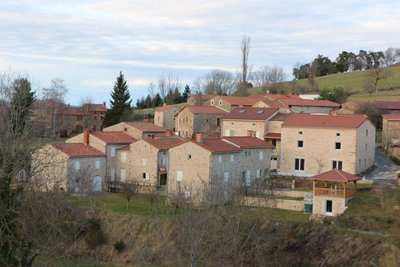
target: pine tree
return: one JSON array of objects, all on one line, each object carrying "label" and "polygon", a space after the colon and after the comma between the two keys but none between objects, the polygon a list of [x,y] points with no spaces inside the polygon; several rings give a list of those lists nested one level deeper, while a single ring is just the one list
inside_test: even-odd
[{"label": "pine tree", "polygon": [[163,102],[161,97],[159,93],[157,93],[154,98],[153,103],[154,101],[154,106],[157,107],[162,106],[163,104]]},{"label": "pine tree", "polygon": [[182,95],[182,100],[183,102],[187,102],[188,97],[191,95],[191,91],[189,85],[186,85],[184,91]]},{"label": "pine tree", "polygon": [[127,83],[121,71],[114,85],[113,91],[111,94],[112,100],[110,100],[110,109],[107,110],[103,123],[104,128],[105,127],[119,123],[124,114],[131,111],[131,104],[132,100],[130,100],[130,95]]}]

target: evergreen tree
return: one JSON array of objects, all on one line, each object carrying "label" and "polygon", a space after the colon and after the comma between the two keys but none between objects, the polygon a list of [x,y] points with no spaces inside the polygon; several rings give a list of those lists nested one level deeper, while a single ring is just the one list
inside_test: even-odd
[{"label": "evergreen tree", "polygon": [[173,95],[173,104],[181,103],[182,101],[182,96],[178,88],[175,88]]},{"label": "evergreen tree", "polygon": [[123,115],[131,111],[131,104],[130,95],[127,83],[121,71],[114,85],[113,91],[111,94],[112,100],[110,100],[110,109],[107,110],[103,123],[104,128],[105,127],[116,124],[120,122]]},{"label": "evergreen tree", "polygon": [[189,85],[186,85],[184,91],[182,95],[182,102],[187,102],[188,97],[191,95],[191,91]]},{"label": "evergreen tree", "polygon": [[156,107],[158,107],[163,105],[163,102],[161,97],[159,93],[157,93],[154,98],[153,100],[155,108]]},{"label": "evergreen tree", "polygon": [[31,89],[31,85],[30,81],[26,78],[15,79],[12,86],[12,97],[10,103],[10,112],[9,117],[10,115],[11,128],[12,132],[16,135],[21,135],[25,129],[25,125],[28,120],[31,113],[31,108],[35,99],[35,93]]}]

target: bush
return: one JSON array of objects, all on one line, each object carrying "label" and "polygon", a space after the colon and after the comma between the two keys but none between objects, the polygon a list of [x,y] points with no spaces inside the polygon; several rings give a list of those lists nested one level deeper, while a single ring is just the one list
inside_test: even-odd
[{"label": "bush", "polygon": [[100,219],[91,218],[88,221],[84,239],[89,249],[93,249],[100,245],[104,244],[106,242],[106,238],[104,233],[101,228]]},{"label": "bush", "polygon": [[114,244],[114,249],[117,250],[118,253],[121,253],[125,248],[126,247],[123,241],[121,240],[120,240],[115,243]]}]

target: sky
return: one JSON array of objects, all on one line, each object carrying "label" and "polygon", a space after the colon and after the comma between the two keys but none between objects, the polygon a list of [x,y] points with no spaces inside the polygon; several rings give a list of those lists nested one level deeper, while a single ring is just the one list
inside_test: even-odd
[{"label": "sky", "polygon": [[29,75],[36,90],[49,86],[52,79],[58,78],[63,79],[68,89],[66,102],[77,106],[84,98],[96,103],[109,102],[112,89],[117,76],[121,70],[127,79],[133,103],[140,97],[147,95],[150,82],[157,84],[160,74],[178,76],[183,84],[191,86],[194,80],[217,68],[237,72],[241,69],[241,41],[243,34],[251,37],[249,62],[253,70],[263,66],[279,65],[284,68],[290,80],[292,67],[298,63],[308,63],[319,54],[335,59],[341,51],[357,52],[361,49],[369,51],[385,50],[390,47],[400,47],[400,4],[396,1],[375,0],[333,1],[307,0],[300,1],[236,0],[211,1],[207,0],[161,0],[131,1],[66,0],[62,1],[30,0],[7,1],[3,0],[0,4],[0,72],[12,71]]}]

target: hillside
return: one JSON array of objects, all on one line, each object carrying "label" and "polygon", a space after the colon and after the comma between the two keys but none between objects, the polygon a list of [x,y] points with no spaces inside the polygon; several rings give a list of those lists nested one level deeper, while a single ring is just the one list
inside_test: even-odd
[{"label": "hillside", "polygon": [[[325,76],[315,78],[315,81],[319,89],[328,88],[338,87],[342,87],[346,90],[350,92],[357,93],[364,93],[364,85],[367,78],[367,73],[370,71],[356,71],[358,72],[341,73],[333,74]],[[400,66],[393,66],[386,69],[392,74],[388,78],[381,80],[378,85],[378,89],[396,88],[400,88]],[[312,89],[307,79],[304,79],[293,82],[284,82],[283,87],[287,92],[291,92],[294,86],[300,89],[306,89],[306,91],[311,91]],[[255,87],[250,90],[250,94],[255,94],[261,91],[261,87]],[[396,92],[395,95],[399,95],[400,99],[400,92]]]},{"label": "hillside", "polygon": [[[152,108],[148,108],[146,109],[135,109],[134,112],[135,115],[154,115],[154,109]],[[175,104],[175,106],[176,106],[180,109],[184,108],[186,105],[186,103],[178,103],[180,104]]]}]

